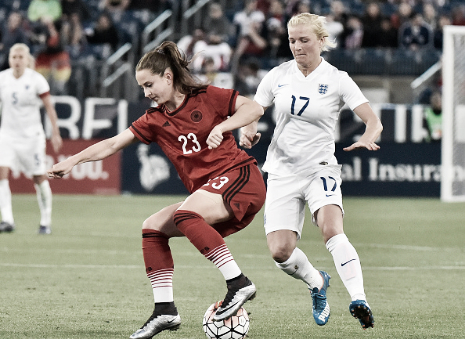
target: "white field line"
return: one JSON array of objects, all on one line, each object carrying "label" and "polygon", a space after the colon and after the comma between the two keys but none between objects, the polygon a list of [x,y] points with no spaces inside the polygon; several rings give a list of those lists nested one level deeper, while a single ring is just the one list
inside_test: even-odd
[{"label": "white field line", "polygon": [[[48,268],[71,269],[81,268],[82,269],[137,269],[139,270],[145,267],[142,265],[119,265],[77,264],[30,264],[8,263],[0,263],[0,267],[36,268]],[[443,270],[447,271],[454,270],[465,270],[465,265],[459,266],[417,266],[413,267],[405,266],[382,267],[368,266],[363,266],[364,271],[372,270],[370,271],[411,271],[434,270]],[[184,269],[216,269],[214,265],[175,265],[175,268]],[[273,270],[277,268],[271,266],[263,267],[255,267],[247,265],[242,265],[245,269],[264,270]]]}]

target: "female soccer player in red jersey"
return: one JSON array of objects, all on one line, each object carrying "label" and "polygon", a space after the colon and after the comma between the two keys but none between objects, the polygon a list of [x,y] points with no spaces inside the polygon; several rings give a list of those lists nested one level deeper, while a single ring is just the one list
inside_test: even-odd
[{"label": "female soccer player in red jersey", "polygon": [[102,160],[138,140],[146,144],[156,142],[173,164],[185,186],[191,194],[183,201],[165,208],[146,219],[142,227],[142,246],[147,275],[153,288],[155,304],[154,312],[144,325],[129,338],[151,338],[162,330],[179,328],[181,320],[174,303],[172,281],[174,266],[170,248],[168,242],[171,237],[186,236],[203,255],[217,266],[226,280],[228,291],[222,305],[217,312],[216,320],[225,319],[236,313],[246,301],[255,297],[256,286],[243,274],[233,258],[223,238],[246,227],[260,210],[265,200],[265,185],[255,159],[239,148],[231,131],[257,120],[263,113],[263,108],[253,101],[240,95],[234,90],[219,88],[196,82],[188,70],[189,61],[180,52],[174,42],[164,42],[154,50],[144,55],[136,66],[136,80],[144,91],[145,96],[157,103],[157,107],[151,108],[126,130],[116,136],[97,143],[53,166],[49,171],[49,177],[60,178],[69,173],[74,166],[84,162]]}]

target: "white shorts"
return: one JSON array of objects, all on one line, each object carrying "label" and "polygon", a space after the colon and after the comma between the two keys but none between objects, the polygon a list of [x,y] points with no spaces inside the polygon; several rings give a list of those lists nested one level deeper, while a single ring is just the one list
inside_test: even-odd
[{"label": "white shorts", "polygon": [[26,177],[30,178],[37,175],[42,175],[46,173],[46,142],[44,136],[39,136],[36,138],[17,140],[19,139],[12,139],[8,137],[0,135],[0,167],[7,167],[14,171],[22,171]]},{"label": "white shorts", "polygon": [[295,231],[300,239],[304,222],[305,212],[305,204],[307,202],[312,215],[312,222],[316,225],[314,217],[314,213],[324,206],[329,205],[336,205],[340,207],[343,214],[342,195],[340,186],[342,182],[341,177],[341,165],[321,165],[316,167],[312,174],[306,177],[294,176],[289,176],[283,177],[270,174],[267,181],[267,191],[264,216],[265,230],[266,234],[279,230],[290,230]]}]

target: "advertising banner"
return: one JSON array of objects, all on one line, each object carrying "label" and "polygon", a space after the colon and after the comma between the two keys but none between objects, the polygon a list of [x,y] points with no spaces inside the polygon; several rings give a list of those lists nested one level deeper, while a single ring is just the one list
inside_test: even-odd
[{"label": "advertising banner", "polygon": [[[425,143],[425,137],[427,133],[423,121],[424,107],[419,105],[372,104],[373,109],[380,118],[385,128],[378,142],[382,149],[376,152],[361,151],[345,152],[341,149],[359,139],[364,130],[364,123],[347,107],[343,108],[335,129],[336,147],[336,156],[342,165],[343,184],[342,188],[345,195],[364,196],[439,196],[441,151],[439,143]],[[174,168],[156,144],[148,145],[138,143],[128,147],[122,152],[100,162],[83,164],[76,167],[67,179],[50,181],[54,193],[117,194],[121,192],[139,194],[183,194],[187,193]],[[67,96],[55,96],[54,101],[58,116],[58,124],[65,143],[59,155],[49,152],[48,160],[50,165],[77,152],[101,139],[112,137],[126,129],[150,107],[150,101],[144,98],[139,102],[129,102],[107,98],[87,98],[83,101]],[[275,114],[271,106],[260,120],[258,127],[262,135],[261,142],[248,152],[255,157],[261,166],[265,159],[267,148],[271,140],[275,124]],[[13,173],[11,184],[13,193],[25,192],[34,193],[33,183],[17,173]],[[50,122],[44,119],[46,135],[50,136]],[[465,175],[465,169],[456,168],[456,172]]]}]

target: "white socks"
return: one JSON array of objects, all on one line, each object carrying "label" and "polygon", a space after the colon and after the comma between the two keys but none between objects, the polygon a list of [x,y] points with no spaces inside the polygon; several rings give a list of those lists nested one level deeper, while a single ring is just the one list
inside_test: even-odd
[{"label": "white socks", "polygon": [[38,203],[40,211],[41,216],[40,225],[43,226],[47,226],[47,227],[51,226],[52,201],[52,192],[48,180],[44,180],[40,185],[33,184],[36,190]]},{"label": "white socks", "polygon": [[174,302],[173,291],[173,277],[174,269],[161,269],[148,276],[151,282],[154,298],[154,303],[165,302]]},{"label": "white socks", "polygon": [[2,179],[4,180],[0,180],[0,211],[2,219],[1,220],[8,223],[12,225],[14,224],[14,221],[12,209],[12,196],[10,188],[8,179]]},{"label": "white socks", "polygon": [[352,301],[357,300],[366,300],[366,296],[364,291],[362,270],[358,254],[350,242],[345,234],[339,234],[329,239],[326,244],[326,247],[332,255],[338,273],[351,297]]},{"label": "white socks", "polygon": [[303,251],[296,247],[290,257],[285,262],[281,263],[275,262],[276,266],[295,279],[299,279],[305,282],[311,291],[316,286],[319,290],[323,285],[323,279],[319,271],[314,268]]},{"label": "white socks", "polygon": [[225,280],[230,280],[238,276],[242,273],[239,267],[235,261],[226,244],[223,244],[208,253],[205,257],[214,263],[223,275]]}]

